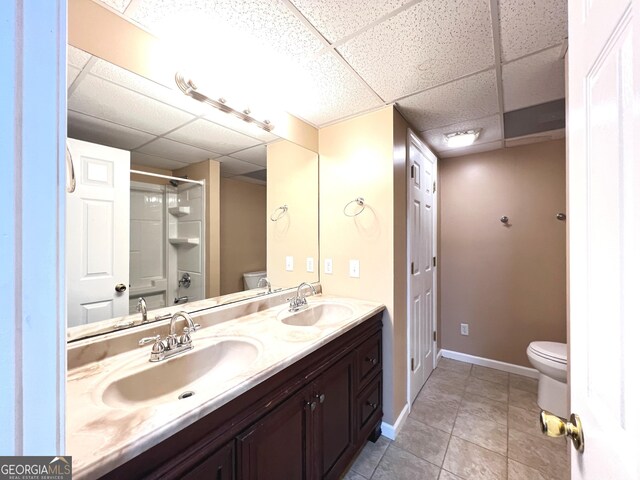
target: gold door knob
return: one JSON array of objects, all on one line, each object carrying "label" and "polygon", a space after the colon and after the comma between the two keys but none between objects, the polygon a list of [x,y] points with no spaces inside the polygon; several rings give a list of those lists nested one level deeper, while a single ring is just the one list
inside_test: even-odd
[{"label": "gold door knob", "polygon": [[580,453],[584,453],[584,438],[582,426],[579,416],[575,414],[571,414],[569,421],[565,419],[552,414],[543,410],[540,413],[540,423],[542,432],[548,436],[553,437],[562,437],[566,436],[570,438],[576,450]]}]

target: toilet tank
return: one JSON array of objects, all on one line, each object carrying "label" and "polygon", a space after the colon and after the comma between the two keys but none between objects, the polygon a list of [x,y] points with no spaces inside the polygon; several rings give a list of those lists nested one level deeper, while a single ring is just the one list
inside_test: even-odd
[{"label": "toilet tank", "polygon": [[258,287],[258,283],[261,278],[265,278],[267,275],[267,271],[255,271],[253,272],[247,272],[243,274],[244,288],[245,290],[249,290],[254,289]]}]

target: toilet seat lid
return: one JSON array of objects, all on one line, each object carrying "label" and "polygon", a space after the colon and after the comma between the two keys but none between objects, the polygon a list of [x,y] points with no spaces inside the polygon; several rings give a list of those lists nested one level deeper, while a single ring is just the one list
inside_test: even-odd
[{"label": "toilet seat lid", "polygon": [[531,350],[540,356],[549,360],[564,364],[567,364],[567,345],[564,343],[541,341],[531,342],[530,346]]}]

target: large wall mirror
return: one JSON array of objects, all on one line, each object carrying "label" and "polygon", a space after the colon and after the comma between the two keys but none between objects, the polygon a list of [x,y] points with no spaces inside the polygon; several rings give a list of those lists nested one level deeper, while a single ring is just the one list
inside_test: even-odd
[{"label": "large wall mirror", "polygon": [[91,52],[68,45],[68,142],[69,166],[75,177],[75,189],[67,194],[66,224],[68,340],[73,340],[142,324],[141,302],[147,306],[147,321],[157,320],[178,309],[193,311],[268,293],[267,277],[272,291],[318,280],[318,158],[317,153],[187,96],[174,85],[161,84],[104,59]]}]

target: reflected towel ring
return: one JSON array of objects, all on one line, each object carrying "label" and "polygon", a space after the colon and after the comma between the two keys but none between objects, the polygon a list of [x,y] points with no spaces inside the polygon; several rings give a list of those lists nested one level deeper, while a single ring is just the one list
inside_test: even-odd
[{"label": "reflected towel ring", "polygon": [[[344,214],[349,217],[354,217],[360,214],[364,211],[365,208],[364,199],[363,197],[357,197],[357,198],[347,203],[344,208],[343,211]],[[361,208],[356,213],[350,214],[347,213],[347,208],[353,203],[357,203]]]},{"label": "reflected towel ring", "polygon": [[270,216],[270,220],[275,222],[282,218],[287,212],[289,207],[285,204],[276,209]]}]

